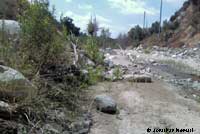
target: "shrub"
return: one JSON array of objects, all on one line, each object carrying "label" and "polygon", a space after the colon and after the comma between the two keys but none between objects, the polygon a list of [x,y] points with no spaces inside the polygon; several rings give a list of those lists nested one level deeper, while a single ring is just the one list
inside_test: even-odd
[{"label": "shrub", "polygon": [[97,44],[97,40],[96,39],[92,37],[88,37],[85,45],[84,46],[85,51],[86,53],[92,61],[93,61],[97,64],[102,64],[103,62],[104,57],[102,53],[100,52]]},{"label": "shrub", "polygon": [[29,5],[22,13],[22,14],[19,18],[21,26],[21,36],[22,40],[20,48],[21,56],[22,56],[24,60],[24,64],[22,64],[23,69],[32,67],[34,73],[38,72],[41,68],[43,66],[50,63],[54,63],[60,60],[55,60],[60,57],[60,56],[64,51],[64,47],[63,43],[64,39],[58,34],[53,15],[54,11],[50,12],[48,8],[49,8],[49,6],[48,2],[42,0],[40,1],[34,1],[34,3]]},{"label": "shrub", "polygon": [[88,67],[87,71],[88,69],[88,84],[91,85],[95,84],[100,81],[102,80],[102,76],[103,72],[104,69],[101,67],[94,68],[90,67]]},{"label": "shrub", "polygon": [[112,79],[117,79],[118,80],[122,78],[122,71],[118,65],[114,70],[113,72],[113,76],[114,78]]}]

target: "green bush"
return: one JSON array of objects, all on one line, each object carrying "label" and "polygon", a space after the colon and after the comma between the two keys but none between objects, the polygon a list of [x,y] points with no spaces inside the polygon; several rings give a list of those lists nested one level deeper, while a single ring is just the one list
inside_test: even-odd
[{"label": "green bush", "polygon": [[42,0],[40,1],[36,1],[32,4],[31,4],[23,11],[21,17],[20,15],[19,19],[21,26],[21,37],[22,41],[20,45],[22,45],[20,47],[21,57],[23,57],[24,64],[22,64],[22,68],[26,69],[32,67],[34,73],[38,72],[41,68],[42,66],[51,63],[57,64],[55,62],[60,61],[56,59],[61,57],[60,56],[64,51],[64,43],[65,39],[60,36],[57,31],[53,14],[54,14],[54,11],[50,12],[49,10],[49,6],[48,2]]},{"label": "green bush", "polygon": [[88,67],[87,71],[88,69],[88,84],[91,85],[95,84],[100,81],[102,80],[102,76],[103,72],[104,69],[101,67],[94,68],[90,67]]},{"label": "green bush", "polygon": [[85,46],[84,44],[84,49],[86,53],[92,61],[93,61],[97,64],[102,64],[104,59],[104,58],[103,54],[99,51],[99,48],[97,44],[97,40],[95,38],[89,37],[88,37]]},{"label": "green bush", "polygon": [[122,71],[118,65],[114,70],[113,74],[114,78],[112,79],[117,79],[117,80],[121,79],[123,74],[122,75]]}]

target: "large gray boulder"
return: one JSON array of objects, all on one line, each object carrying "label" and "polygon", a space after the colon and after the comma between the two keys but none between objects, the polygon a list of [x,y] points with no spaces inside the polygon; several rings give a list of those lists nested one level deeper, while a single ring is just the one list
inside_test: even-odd
[{"label": "large gray boulder", "polygon": [[101,110],[99,111],[110,114],[115,114],[117,111],[117,105],[115,101],[109,96],[102,94],[104,95],[98,95],[95,97],[95,101],[97,110]]},{"label": "large gray boulder", "polygon": [[0,29],[1,31],[3,27],[3,29],[6,33],[11,35],[18,34],[20,30],[20,26],[18,22],[13,20],[0,20]]},{"label": "large gray boulder", "polygon": [[1,98],[5,98],[11,101],[16,101],[21,100],[30,99],[35,95],[37,91],[36,92],[36,87],[28,80],[19,72],[11,68],[6,66],[0,65],[0,96]]}]

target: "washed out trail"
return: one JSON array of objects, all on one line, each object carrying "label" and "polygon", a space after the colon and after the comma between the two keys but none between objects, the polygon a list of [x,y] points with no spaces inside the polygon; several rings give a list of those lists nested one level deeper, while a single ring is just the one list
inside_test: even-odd
[{"label": "washed out trail", "polygon": [[[111,115],[100,112],[96,110],[94,105],[91,110],[93,121],[93,125],[91,129],[90,134],[147,134],[147,129],[149,128],[153,131],[154,128],[163,128],[194,129],[193,134],[200,134],[200,103],[188,98],[185,98],[178,93],[176,87],[173,86],[163,81],[154,79],[152,83],[134,83],[126,81],[110,82],[105,82],[101,83],[89,88],[93,89],[90,93],[91,99],[100,94],[105,94],[110,96],[117,102],[119,111],[116,115]],[[117,64],[121,64],[130,65],[130,68],[132,63],[128,60],[127,56],[120,54],[122,55],[117,55],[114,61]]]}]

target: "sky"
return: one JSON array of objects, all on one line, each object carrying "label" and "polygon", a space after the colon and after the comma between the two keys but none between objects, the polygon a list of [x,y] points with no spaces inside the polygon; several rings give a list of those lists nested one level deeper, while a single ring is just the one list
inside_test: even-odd
[{"label": "sky", "polygon": [[[160,1],[162,0],[49,0],[51,6],[55,6],[56,12],[56,16],[59,20],[61,13],[63,17],[67,16],[73,19],[76,26],[80,27],[82,32],[86,32],[87,26],[88,23],[91,17],[92,16],[96,16],[96,18],[98,22],[100,28],[109,28],[111,33],[111,37],[116,38],[119,34],[120,33],[127,33],[130,29],[136,25],[144,26],[143,25],[143,18],[144,11],[145,11],[147,15],[146,24],[147,26],[151,26],[152,22],[158,21],[159,19],[160,11],[159,13],[160,7]],[[185,0],[163,0],[163,20],[171,18],[169,17],[174,14],[183,4]]]}]

